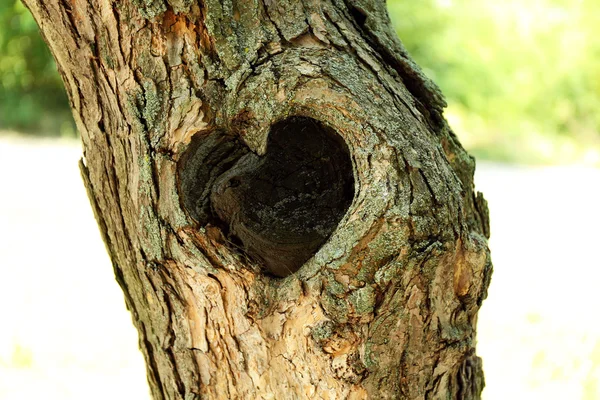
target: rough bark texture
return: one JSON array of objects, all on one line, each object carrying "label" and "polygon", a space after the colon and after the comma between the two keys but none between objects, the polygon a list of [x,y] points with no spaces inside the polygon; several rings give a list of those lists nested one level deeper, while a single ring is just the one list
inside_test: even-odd
[{"label": "rough bark texture", "polygon": [[483,384],[481,361],[475,354],[475,320],[489,283],[491,266],[486,239],[489,233],[486,202],[473,188],[474,160],[465,153],[441,114],[445,104],[439,90],[418,69],[393,33],[383,0],[25,0],[57,60],[83,141],[82,174],[118,280],[138,331],[152,393],[155,399],[223,398],[228,399],[479,399]]}]

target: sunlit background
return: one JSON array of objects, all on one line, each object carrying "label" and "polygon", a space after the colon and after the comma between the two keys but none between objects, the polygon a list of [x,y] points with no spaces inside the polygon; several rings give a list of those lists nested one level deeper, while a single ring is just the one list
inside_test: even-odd
[{"label": "sunlit background", "polygon": [[[395,0],[387,2],[395,26],[409,52],[444,92],[449,105],[445,115],[467,149],[478,158],[477,187],[488,198],[491,214],[492,238],[490,242],[495,271],[489,293],[479,317],[478,352],[483,358],[487,384],[483,399],[600,399],[600,257],[598,253],[600,214],[600,0]],[[60,78],[32,18],[17,0],[0,0],[0,399],[148,399],[143,360],[137,348],[137,338],[95,224],[77,168],[81,151]]]}]

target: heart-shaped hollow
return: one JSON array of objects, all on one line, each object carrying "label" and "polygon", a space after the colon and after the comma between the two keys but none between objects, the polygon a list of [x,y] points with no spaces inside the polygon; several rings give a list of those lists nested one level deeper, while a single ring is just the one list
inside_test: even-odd
[{"label": "heart-shaped hollow", "polygon": [[249,256],[258,261],[273,275],[283,277],[295,272],[318,250],[331,235],[350,206],[354,195],[354,178],[349,150],[342,138],[332,129],[308,117],[292,117],[273,125],[268,138],[266,156],[257,156],[231,136],[218,132],[194,139],[179,165],[179,179],[183,205],[189,215],[201,224],[212,223],[223,226],[232,240],[237,243]]}]

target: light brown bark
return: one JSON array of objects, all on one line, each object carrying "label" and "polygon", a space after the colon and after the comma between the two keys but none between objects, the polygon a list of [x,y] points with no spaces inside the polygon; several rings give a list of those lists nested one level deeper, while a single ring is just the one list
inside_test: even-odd
[{"label": "light brown bark", "polygon": [[444,98],[408,56],[392,30],[383,1],[353,0],[228,0],[25,0],[57,60],[83,141],[82,174],[118,280],[138,331],[152,393],[156,399],[220,398],[225,399],[479,399],[483,384],[481,361],[475,354],[475,320],[489,283],[491,267],[486,238],[489,234],[486,202],[473,188],[474,160],[466,154],[443,118]]}]

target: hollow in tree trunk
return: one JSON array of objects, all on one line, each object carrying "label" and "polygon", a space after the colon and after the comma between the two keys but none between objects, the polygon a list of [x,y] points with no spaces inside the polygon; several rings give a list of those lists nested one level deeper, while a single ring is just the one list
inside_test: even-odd
[{"label": "hollow in tree trunk", "polygon": [[104,240],[139,336],[154,399],[479,399],[483,384],[481,361],[475,354],[475,321],[489,282],[492,269],[487,246],[488,218],[485,200],[473,191],[474,160],[465,153],[443,117],[444,100],[437,87],[422,74],[394,35],[383,0],[25,0],[56,58],[83,142],[82,174]]}]

